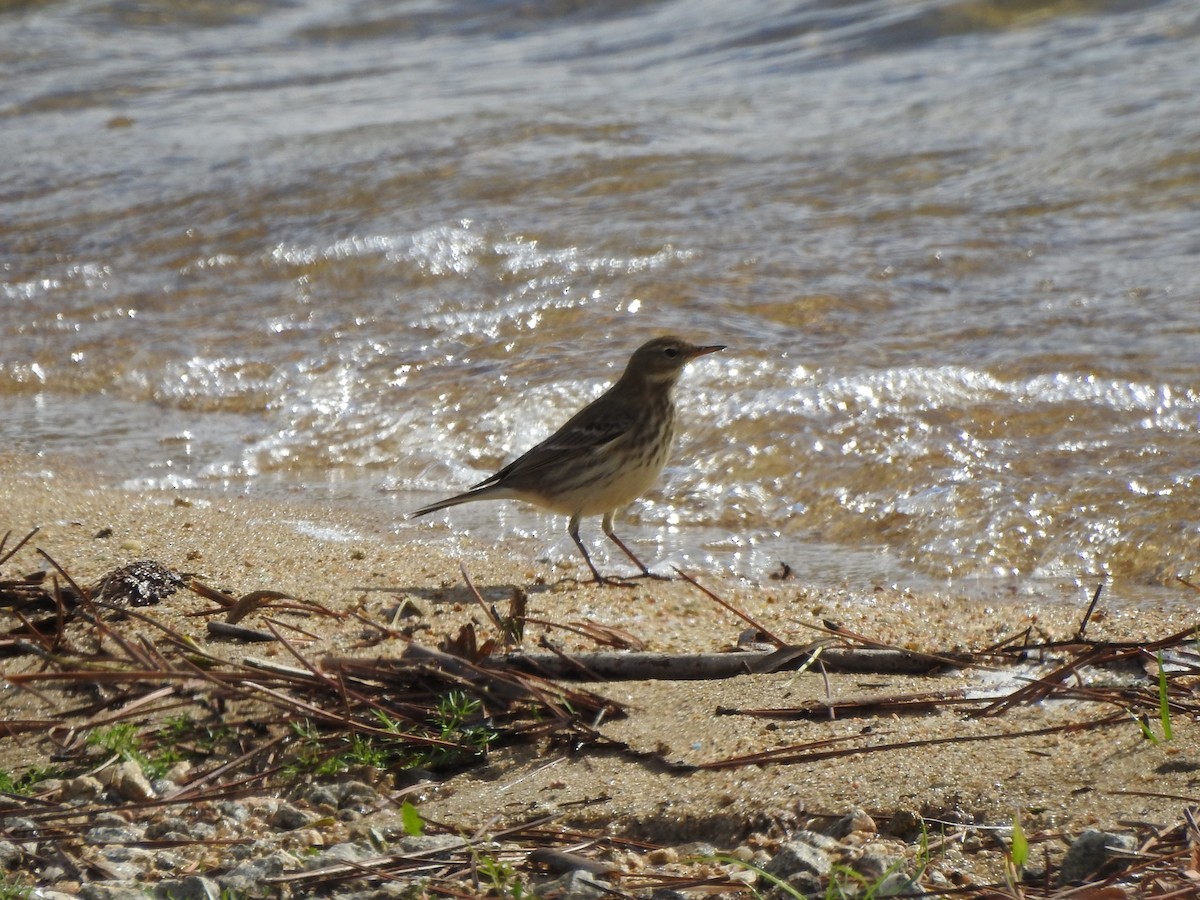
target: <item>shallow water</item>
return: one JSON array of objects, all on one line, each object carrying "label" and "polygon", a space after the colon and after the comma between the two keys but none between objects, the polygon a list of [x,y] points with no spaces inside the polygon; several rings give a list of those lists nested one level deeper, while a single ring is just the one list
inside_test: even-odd
[{"label": "shallow water", "polygon": [[0,434],[9,448],[84,459],[124,484],[288,495],[367,508],[407,540],[447,541],[462,533],[531,538],[552,559],[573,557],[560,520],[493,503],[410,523],[401,513],[479,480],[600,392],[645,337],[667,331],[730,348],[693,366],[679,387],[684,434],[660,489],[629,509],[622,530],[659,561],[760,576],[784,559],[804,578],[973,586],[1092,583],[1111,574],[1127,599],[1152,599],[1198,566],[1200,467],[1200,7],[1189,1],[874,0],[779,3],[329,3],[7,3],[0,28]]}]

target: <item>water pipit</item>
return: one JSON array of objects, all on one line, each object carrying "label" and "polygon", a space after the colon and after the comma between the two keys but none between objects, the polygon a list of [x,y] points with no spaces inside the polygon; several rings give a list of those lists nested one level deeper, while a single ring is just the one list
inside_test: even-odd
[{"label": "water pipit", "polygon": [[676,337],[664,336],[654,339],[635,350],[620,379],[595,401],[583,408],[547,439],[468,491],[423,507],[411,515],[418,516],[474,500],[518,499],[569,517],[568,532],[584,558],[598,584],[625,584],[600,575],[578,533],[582,518],[602,514],[602,530],[647,577],[656,577],[613,531],[613,514],[649,489],[660,474],[668,458],[675,434],[675,410],[671,393],[685,366],[696,357],[724,349],[723,345],[696,346]]}]

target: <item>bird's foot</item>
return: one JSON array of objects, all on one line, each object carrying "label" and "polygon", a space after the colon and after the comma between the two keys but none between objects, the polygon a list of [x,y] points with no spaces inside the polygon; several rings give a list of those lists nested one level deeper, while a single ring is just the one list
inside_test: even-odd
[{"label": "bird's foot", "polygon": [[617,587],[632,588],[636,586],[631,579],[606,576],[597,574],[591,583],[601,586],[612,586]]},{"label": "bird's foot", "polygon": [[669,575],[659,574],[646,569],[641,574],[632,577],[637,578],[646,578],[659,581],[670,581],[674,579]]}]

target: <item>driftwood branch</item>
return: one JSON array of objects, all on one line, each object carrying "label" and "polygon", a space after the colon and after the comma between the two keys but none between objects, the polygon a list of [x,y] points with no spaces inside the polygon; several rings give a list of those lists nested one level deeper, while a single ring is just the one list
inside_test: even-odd
[{"label": "driftwood branch", "polygon": [[826,669],[839,672],[905,674],[925,674],[952,663],[951,656],[936,656],[897,650],[811,647],[787,647],[773,652],[739,651],[724,653],[674,654],[657,652],[625,652],[607,651],[569,654],[553,653],[508,653],[481,662],[481,666],[532,673],[551,678],[592,681],[603,680],[696,680],[729,678],[741,675],[801,670],[809,665],[817,652]]}]

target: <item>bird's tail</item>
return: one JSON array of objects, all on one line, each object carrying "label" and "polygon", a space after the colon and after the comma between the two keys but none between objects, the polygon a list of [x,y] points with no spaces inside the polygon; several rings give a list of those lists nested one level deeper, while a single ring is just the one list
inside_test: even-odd
[{"label": "bird's tail", "polygon": [[440,510],[458,505],[478,499],[478,491],[472,490],[455,496],[432,503],[410,513],[408,517],[413,518],[425,515]]}]

